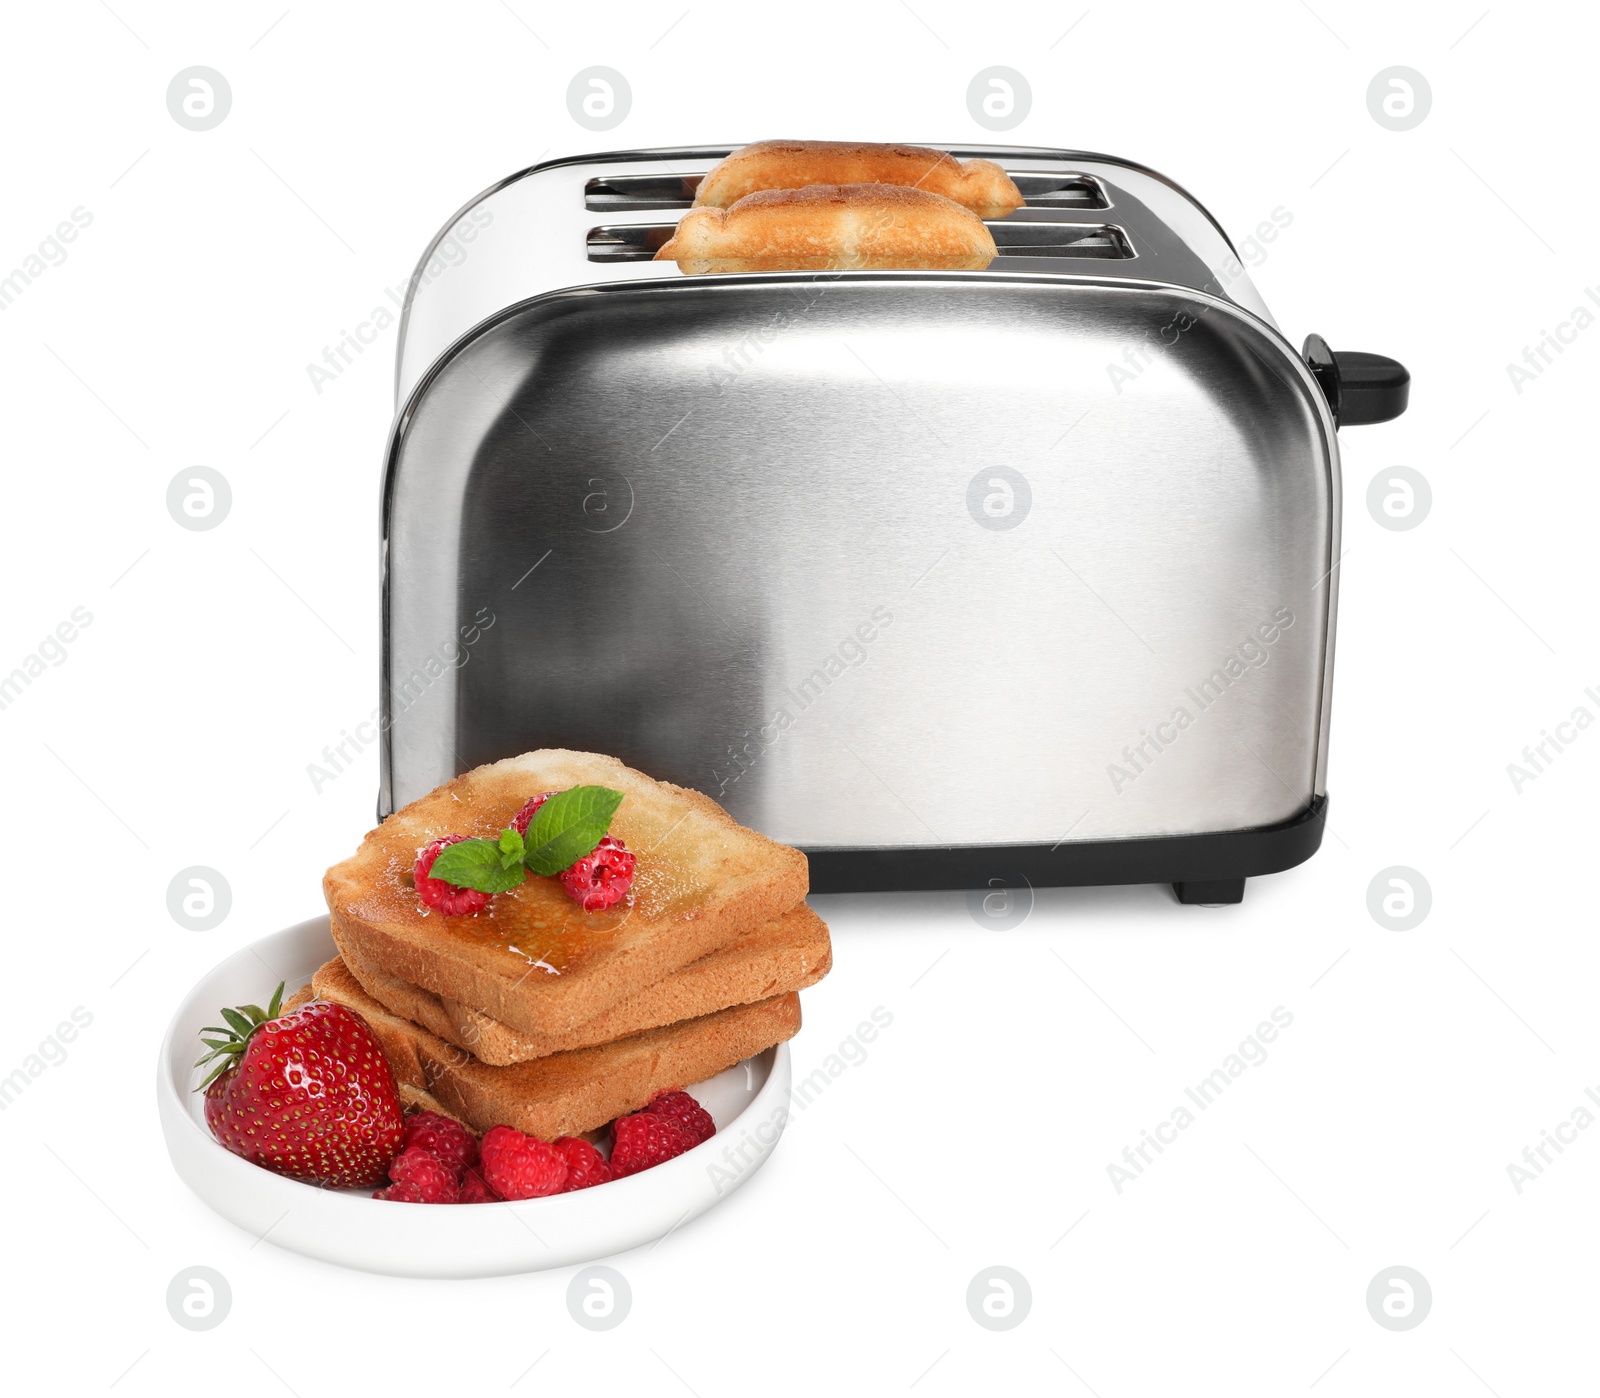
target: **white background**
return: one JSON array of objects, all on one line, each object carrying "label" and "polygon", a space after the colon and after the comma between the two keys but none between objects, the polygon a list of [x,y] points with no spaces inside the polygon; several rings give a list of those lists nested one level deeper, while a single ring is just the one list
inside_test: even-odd
[{"label": "white background", "polygon": [[[1600,735],[1592,728],[1517,795],[1505,767],[1600,684],[1594,628],[1595,328],[1518,395],[1505,369],[1600,284],[1592,167],[1597,26],[1590,6],[1315,2],[966,7],[939,0],[789,7],[719,4],[226,5],[68,2],[8,9],[2,273],[82,205],[93,223],[0,314],[7,508],[0,671],[10,671],[79,605],[94,621],[0,717],[9,912],[0,1076],[21,1065],[78,1005],[94,1022],[2,1112],[8,1371],[31,1390],[332,1395],[395,1374],[420,1390],[784,1392],[971,1392],[981,1381],[1069,1394],[1556,1393],[1591,1373],[1600,1130],[1586,1132],[1518,1195],[1505,1170],[1598,1084],[1592,792]],[[158,1037],[177,998],[223,954],[318,909],[318,875],[369,827],[378,777],[372,756],[315,794],[305,767],[376,704],[378,463],[390,414],[393,331],[319,395],[305,368],[403,282],[432,233],[479,188],[546,155],[778,135],[1032,144],[1107,151],[1152,165],[1193,190],[1237,239],[1282,205],[1294,218],[1253,276],[1286,333],[1395,355],[1415,374],[1406,417],[1344,434],[1345,535],[1328,840],[1309,865],[1254,883],[1238,909],[1179,908],[1164,888],[1046,891],[1021,929],[984,932],[959,894],[816,900],[835,930],[836,970],[807,996],[796,1073],[807,1074],[879,1005],[894,1025],[804,1113],[749,1187],[657,1248],[610,1260],[632,1283],[633,1313],[609,1334],[582,1331],[566,1313],[567,1272],[450,1285],[367,1277],[257,1245],[191,1197],[166,1162],[151,1094]],[[1105,1169],[1280,1004],[1295,1021],[1227,1096],[1119,1196]],[[1035,94],[1030,117],[1000,138],[968,116],[966,84],[991,63],[1024,72]],[[201,1263],[230,1279],[233,1312],[206,1335],[175,1326],[163,1299],[174,1272]],[[624,72],[635,104],[618,130],[594,135],[567,115],[566,83],[592,63]],[[172,874],[197,863],[226,873],[234,907],[214,932],[180,929],[164,906]],[[1029,1319],[997,1335],[968,1318],[966,1284],[993,1263],[1020,1269],[1034,1290]],[[202,463],[232,483],[233,512],[214,532],[184,532],[165,510],[168,480]],[[1364,508],[1367,482],[1402,463],[1432,483],[1433,512],[1412,532],[1381,530]],[[1369,1280],[1398,1263],[1430,1279],[1433,1311],[1406,1334],[1379,1328],[1363,1302]],[[166,112],[167,82],[193,63],[226,75],[234,107],[213,131],[185,131]],[[1368,81],[1395,63],[1426,75],[1434,108],[1413,131],[1386,131],[1367,112]],[[1400,863],[1432,884],[1432,913],[1408,933],[1380,928],[1365,906],[1373,875]]]}]

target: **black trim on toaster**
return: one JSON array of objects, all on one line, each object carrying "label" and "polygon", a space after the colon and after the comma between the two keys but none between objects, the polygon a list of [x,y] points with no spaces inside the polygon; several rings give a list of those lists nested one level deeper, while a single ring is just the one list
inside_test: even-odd
[{"label": "black trim on toaster", "polygon": [[1225,903],[1241,901],[1245,878],[1280,872],[1306,861],[1320,846],[1326,822],[1327,796],[1316,797],[1302,813],[1277,825],[1197,834],[1007,846],[926,846],[891,848],[806,848],[810,866],[810,891],[817,894],[930,890],[975,890],[1026,885],[1034,887],[1172,883],[1180,902]]}]

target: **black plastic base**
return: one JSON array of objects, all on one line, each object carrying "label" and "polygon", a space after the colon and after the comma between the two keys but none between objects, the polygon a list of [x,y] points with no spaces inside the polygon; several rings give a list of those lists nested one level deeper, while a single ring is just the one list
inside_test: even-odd
[{"label": "black plastic base", "polygon": [[1322,795],[1298,816],[1278,825],[1233,831],[1120,840],[1067,842],[1051,845],[807,849],[812,893],[982,889],[987,887],[1064,886],[1171,883],[1181,903],[1236,903],[1242,900],[1245,878],[1286,870],[1308,859],[1320,847],[1326,819],[1327,797]]},{"label": "black plastic base", "polygon": [[1246,880],[1242,878],[1205,881],[1181,881],[1173,884],[1173,889],[1179,903],[1189,905],[1212,905],[1235,904],[1242,902]]}]

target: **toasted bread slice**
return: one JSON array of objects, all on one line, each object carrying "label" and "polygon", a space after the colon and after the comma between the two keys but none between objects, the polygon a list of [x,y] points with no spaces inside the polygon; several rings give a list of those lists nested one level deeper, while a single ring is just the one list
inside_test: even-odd
[{"label": "toasted bread slice", "polygon": [[489,1066],[388,1010],[365,993],[343,962],[336,957],[318,970],[312,982],[318,997],[343,1003],[361,1016],[379,1039],[403,1095],[409,1091],[425,1093],[445,1111],[480,1132],[501,1123],[548,1140],[587,1132],[645,1105],[658,1092],[695,1084],[794,1035],[800,1027],[799,996],[792,992],[649,1031],[608,1044],[561,1053],[510,1066]]},{"label": "toasted bread slice", "polygon": [[914,269],[983,270],[998,254],[991,232],[975,213],[950,199],[921,189],[885,184],[813,185],[802,188],[762,190],[745,196],[729,207],[693,207],[679,222],[672,238],[655,253],[656,260],[676,260],[687,275],[794,270]]},{"label": "toasted bread slice", "polygon": [[362,960],[357,949],[340,943],[342,961],[366,993],[396,1015],[409,1019],[487,1064],[503,1066],[569,1050],[605,1043],[650,1029],[804,988],[820,980],[831,967],[831,947],[827,926],[809,907],[802,906],[739,937],[734,941],[640,991],[589,1022],[568,1032],[528,1035],[451,999],[443,998]]},{"label": "toasted bread slice", "polygon": [[728,207],[755,191],[802,188],[808,185],[884,184],[913,187],[950,198],[988,220],[1004,217],[1025,203],[1016,185],[998,163],[980,158],[962,160],[941,151],[911,145],[833,141],[762,140],[738,149],[716,164],[698,184],[694,205]]},{"label": "toasted bread slice", "polygon": [[[736,824],[714,801],[697,792],[653,780],[609,757],[563,750],[542,750],[475,769],[402,808],[366,837],[356,854],[326,872],[324,890],[338,942],[361,961],[531,1035],[571,1032],[643,989],[802,903],[809,883],[805,855]],[[412,869],[418,848],[449,833],[494,837],[531,796],[585,784],[603,785],[625,793],[610,829],[639,859],[628,900],[605,913],[585,913],[556,879],[534,875],[475,915],[447,916],[422,905],[413,888]]]}]

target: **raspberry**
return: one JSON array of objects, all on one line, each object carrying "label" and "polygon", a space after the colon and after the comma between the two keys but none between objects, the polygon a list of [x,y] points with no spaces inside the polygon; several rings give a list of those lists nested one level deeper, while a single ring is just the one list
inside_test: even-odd
[{"label": "raspberry", "polygon": [[459,1191],[455,1174],[452,1169],[428,1150],[415,1147],[401,1151],[390,1164],[389,1173],[392,1184],[388,1189],[378,1192],[374,1197],[403,1202],[443,1204],[457,1202]]},{"label": "raspberry", "polygon": [[517,830],[519,834],[525,836],[530,822],[539,809],[556,792],[545,792],[528,800],[512,819],[511,826]]},{"label": "raspberry", "polygon": [[375,1192],[372,1198],[394,1202],[425,1203],[429,1202],[417,1187],[413,1185],[392,1184],[384,1189]]},{"label": "raspberry", "polygon": [[680,1090],[658,1093],[644,1110],[673,1119],[691,1135],[693,1144],[697,1145],[710,1138],[717,1132],[711,1116],[694,1097]]},{"label": "raspberry", "polygon": [[607,1182],[612,1178],[611,1168],[606,1160],[589,1141],[574,1137],[561,1137],[554,1142],[554,1148],[567,1160],[568,1176],[560,1192],[570,1192]]},{"label": "raspberry", "polygon": [[423,903],[447,915],[476,914],[489,904],[491,895],[481,891],[459,887],[427,876],[441,849],[468,838],[458,834],[435,839],[418,853],[413,872],[414,884],[418,896]]},{"label": "raspberry", "polygon": [[635,855],[628,851],[621,841],[609,836],[604,836],[590,854],[577,861],[560,875],[568,894],[588,912],[600,911],[619,904],[631,888],[637,861]]},{"label": "raspberry", "polygon": [[422,1112],[407,1119],[402,1149],[419,1148],[430,1152],[459,1178],[466,1167],[478,1163],[478,1141],[460,1122],[433,1112]]},{"label": "raspberry", "polygon": [[518,1200],[546,1196],[559,1192],[567,1176],[568,1168],[565,1158],[547,1142],[527,1135],[509,1126],[500,1125],[492,1128],[482,1138],[481,1147],[483,1176],[489,1187],[505,1200]]},{"label": "raspberry", "polygon": [[614,1141],[610,1163],[613,1178],[619,1179],[660,1164],[689,1150],[695,1143],[691,1131],[671,1116],[645,1110],[617,1119],[613,1124]]},{"label": "raspberry", "polygon": [[492,1190],[478,1169],[469,1165],[464,1172],[457,1202],[464,1204],[496,1202],[500,1202],[500,1196]]}]

